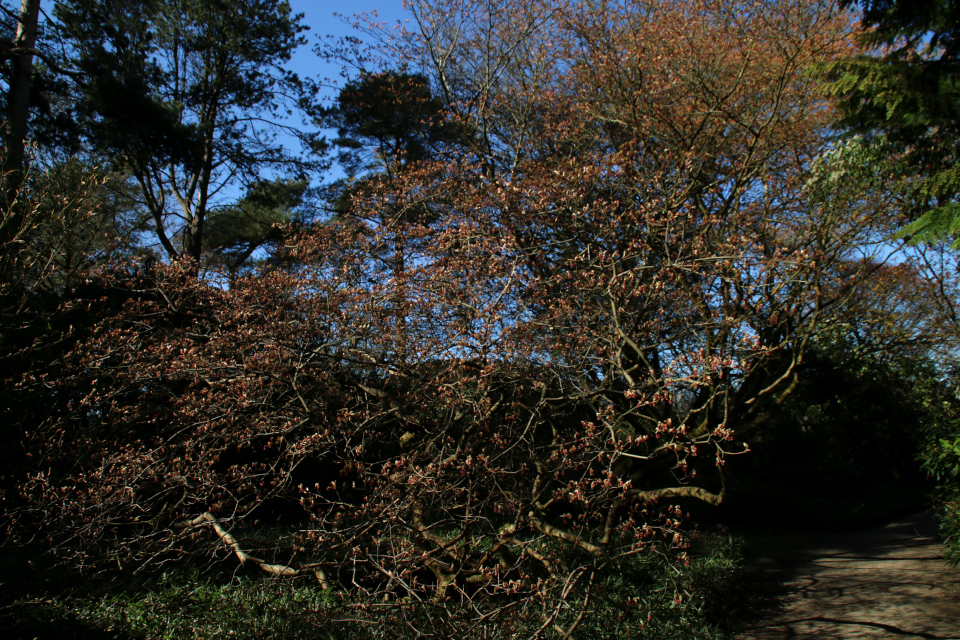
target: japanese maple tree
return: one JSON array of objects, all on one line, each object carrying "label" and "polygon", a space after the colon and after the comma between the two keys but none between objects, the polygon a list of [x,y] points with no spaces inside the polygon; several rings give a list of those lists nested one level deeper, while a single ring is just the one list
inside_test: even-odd
[{"label": "japanese maple tree", "polygon": [[[809,71],[846,48],[846,24],[830,2],[565,2],[411,2],[416,28],[393,43],[406,65],[432,86],[459,138],[441,155],[410,159],[389,176],[348,191],[348,213],[289,238],[282,264],[233,281],[228,291],[188,276],[189,265],[126,266],[105,275],[110,294],[81,302],[103,317],[96,337],[66,359],[72,410],[34,436],[38,467],[25,486],[24,518],[34,517],[65,547],[150,565],[198,548],[224,548],[274,574],[313,573],[324,587],[353,589],[378,602],[433,602],[429,615],[436,629],[492,628],[569,637],[588,616],[604,577],[632,555],[685,547],[680,500],[723,501],[725,460],[746,450],[742,440],[788,392],[809,338],[837,317],[823,310],[847,298],[866,274],[847,268],[889,211],[876,202],[849,217],[849,202],[811,196],[812,162],[825,151],[831,113]],[[293,531],[283,542],[260,547],[237,534],[245,526]],[[121,299],[121,313],[97,311]],[[209,525],[217,535],[196,536]]]}]

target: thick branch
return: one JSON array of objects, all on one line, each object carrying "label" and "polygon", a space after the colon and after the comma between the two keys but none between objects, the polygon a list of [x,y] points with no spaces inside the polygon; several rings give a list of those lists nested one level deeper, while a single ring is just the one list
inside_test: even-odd
[{"label": "thick branch", "polygon": [[660,499],[681,498],[695,498],[713,506],[720,505],[725,497],[726,490],[725,488],[718,494],[714,494],[702,488],[689,486],[690,487],[672,487],[646,491],[636,490],[632,491],[627,494],[629,497],[645,501],[652,501]]},{"label": "thick branch", "polygon": [[181,523],[184,527],[189,528],[199,526],[209,522],[219,537],[234,553],[242,564],[250,562],[255,564],[262,570],[273,575],[293,576],[314,574],[324,591],[331,588],[324,571],[319,566],[309,565],[300,568],[279,564],[272,564],[253,556],[239,546],[239,542],[221,526],[219,520],[209,512],[205,512],[192,520]]},{"label": "thick branch", "polygon": [[551,537],[565,541],[575,545],[595,556],[600,556],[603,552],[602,547],[590,543],[567,531],[556,528],[532,516],[527,516],[526,521],[535,529]]}]

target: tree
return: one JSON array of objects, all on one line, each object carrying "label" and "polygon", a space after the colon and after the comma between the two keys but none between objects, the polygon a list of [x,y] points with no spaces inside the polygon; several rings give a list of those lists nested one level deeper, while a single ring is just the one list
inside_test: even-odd
[{"label": "tree", "polygon": [[28,129],[28,114],[33,76],[33,51],[36,41],[39,16],[40,0],[23,0],[18,17],[16,34],[4,52],[4,58],[11,60],[12,71],[8,91],[4,141],[3,186],[6,209],[12,209],[15,195],[22,179],[24,160],[24,146]]},{"label": "tree", "polygon": [[[398,281],[406,280],[408,260],[416,258],[416,234],[409,237],[405,230],[412,226],[442,223],[442,214],[421,199],[405,197],[401,185],[408,171],[443,158],[447,150],[469,142],[469,131],[455,121],[433,94],[428,79],[422,75],[396,71],[364,72],[357,80],[347,83],[338,94],[336,105],[323,113],[322,123],[338,132],[333,145],[339,148],[338,161],[348,176],[330,188],[330,203],[333,213],[340,218],[362,216],[370,225],[393,229],[394,233],[383,237],[382,258],[386,276]],[[401,287],[389,303],[399,317],[406,318],[409,306],[406,291]]]},{"label": "tree", "polygon": [[851,0],[846,5],[860,4],[862,8],[860,41],[873,51],[838,61],[830,67],[835,79],[829,88],[840,108],[839,124],[845,131],[862,136],[877,145],[878,153],[896,158],[888,179],[895,181],[909,223],[901,233],[918,241],[937,241],[956,237],[960,226],[960,205],[957,201],[960,183],[957,160],[960,86],[956,68],[960,60],[960,5],[952,0],[926,0],[922,2],[902,2],[894,0],[872,0],[856,3]]},{"label": "tree", "polygon": [[[283,120],[292,109],[312,109],[309,87],[283,67],[296,47],[304,43],[299,15],[293,15],[288,4],[258,0],[237,5],[219,0],[172,0],[168,2],[101,2],[73,0],[56,5],[61,28],[77,50],[77,67],[85,76],[83,105],[92,142],[135,178],[144,204],[153,216],[155,233],[164,252],[171,257],[183,256],[199,263],[203,255],[207,221],[230,189],[263,183],[270,174],[300,180],[322,165],[314,154],[322,149],[322,141]],[[278,133],[300,139],[307,146],[307,155],[293,155],[277,140]]]},{"label": "tree", "polygon": [[20,246],[18,235],[24,227],[31,227],[31,222],[23,219],[28,215],[22,210],[26,205],[22,202],[18,208],[16,198],[21,191],[24,179],[25,147],[27,133],[29,101],[33,74],[33,50],[37,33],[39,6],[39,0],[23,0],[17,19],[15,36],[10,40],[4,54],[4,60],[10,59],[11,71],[7,94],[7,110],[3,130],[4,147],[0,167],[0,187],[3,193],[3,223],[0,227],[3,233],[0,239],[5,254],[0,259],[0,281],[19,278],[16,274],[9,273],[9,269],[21,260],[17,256]]},{"label": "tree", "polygon": [[0,492],[9,503],[16,490],[17,475],[28,463],[24,442],[33,436],[50,415],[62,410],[70,393],[50,381],[59,379],[58,361],[89,336],[90,319],[74,304],[95,277],[98,270],[115,261],[129,258],[137,253],[135,237],[146,219],[131,197],[131,186],[114,174],[107,174],[74,158],[42,169],[37,161],[25,165],[25,175],[16,194],[15,216],[8,209],[0,222],[0,237],[8,239],[0,248],[3,267],[0,290],[0,366],[5,373],[0,386],[0,405],[8,418],[0,431],[3,473],[0,479]]},{"label": "tree", "polygon": [[[753,455],[735,461],[734,490],[721,518],[767,527],[785,525],[790,528],[854,528],[888,520],[921,507],[928,499],[932,484],[925,481],[917,461],[930,431],[943,416],[940,405],[946,392],[942,374],[953,360],[949,327],[941,321],[936,284],[915,264],[903,262],[896,264],[849,265],[838,273],[838,279],[865,270],[869,275],[842,305],[829,311],[836,319],[814,337],[798,372],[796,389],[749,438]],[[758,502],[770,505],[760,514],[755,507]]]},{"label": "tree", "polygon": [[[829,3],[560,3],[412,3],[419,31],[403,34],[404,63],[427,81],[445,113],[472,135],[414,162],[391,150],[417,147],[395,132],[370,135],[389,150],[341,216],[285,239],[284,269],[267,265],[225,290],[185,275],[186,264],[123,270],[106,284],[127,298],[120,313],[102,312],[94,338],[65,358],[63,368],[77,396],[33,441],[45,463],[21,484],[29,506],[21,511],[67,550],[156,563],[198,548],[197,527],[213,529],[206,552],[225,543],[237,556],[273,573],[313,573],[322,584],[393,604],[399,621],[422,619],[451,637],[482,628],[492,634],[566,637],[597,620],[590,614],[612,576],[650,552],[681,562],[685,544],[681,503],[695,500],[714,506],[726,498],[725,463],[789,396],[811,339],[836,320],[830,314],[868,274],[851,257],[873,240],[890,209],[861,199],[852,217],[849,197],[816,198],[808,188],[833,115],[808,71],[840,55],[846,35],[844,20]],[[270,525],[294,531],[282,544],[256,549],[237,532]],[[384,124],[364,115],[354,126],[365,137]]]},{"label": "tree", "polygon": [[[855,137],[845,144],[859,152],[861,162],[877,159],[905,215],[905,224],[898,234],[918,244],[910,258],[934,284],[941,325],[956,334],[960,326],[957,321],[955,265],[960,227],[960,166],[958,162],[957,102],[960,97],[957,68],[960,57],[960,5],[952,0],[933,0],[907,3],[894,0],[868,0],[862,3],[861,42],[874,48],[873,55],[858,55],[832,64],[834,82],[828,87],[840,106],[840,126]],[[942,483],[938,490],[943,531],[954,560],[959,556],[956,500],[960,490],[950,469],[956,468],[958,424],[949,398],[935,406],[923,457],[926,468]]]},{"label": "tree", "polygon": [[359,79],[349,82],[340,90],[335,107],[328,109],[324,112],[322,121],[326,126],[336,128],[339,137],[332,142],[342,150],[338,159],[349,177],[358,177],[370,172],[383,172],[388,178],[403,166],[437,158],[442,144],[466,139],[465,134],[453,123],[448,121],[441,103],[432,93],[428,79],[422,75],[392,71],[376,73],[363,73]]},{"label": "tree", "polygon": [[31,275],[32,288],[50,293],[65,294],[76,287],[97,268],[113,261],[131,257],[139,253],[138,236],[149,229],[149,213],[138,206],[136,188],[127,177],[88,164],[74,156],[63,162],[56,163],[29,179],[27,185],[42,222],[24,242],[24,247],[30,254],[44,256],[38,261],[48,273]]},{"label": "tree", "polygon": [[285,228],[298,224],[302,226],[305,221],[303,209],[308,183],[303,180],[276,180],[252,183],[245,196],[235,204],[216,210],[209,220],[207,231],[207,250],[210,255],[209,264],[225,266],[232,281],[256,252],[282,239]]}]

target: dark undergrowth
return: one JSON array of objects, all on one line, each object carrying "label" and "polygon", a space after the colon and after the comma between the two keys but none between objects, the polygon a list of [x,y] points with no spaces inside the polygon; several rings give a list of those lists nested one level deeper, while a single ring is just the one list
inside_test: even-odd
[{"label": "dark undergrowth", "polygon": [[757,483],[712,512],[712,520],[718,525],[729,528],[737,534],[745,536],[799,532],[810,533],[824,533],[848,531],[880,525],[932,507],[932,484],[918,481],[900,483],[894,482],[878,483],[870,487],[858,487],[857,491],[828,490],[804,493],[793,490],[771,479],[767,484]]},{"label": "dark undergrowth", "polygon": [[[541,623],[540,613],[515,608],[499,618],[491,616],[488,623],[466,623],[473,614],[466,606],[368,602],[347,591],[323,592],[316,583],[305,579],[273,579],[252,573],[204,572],[187,569],[172,571],[148,582],[119,578],[92,580],[11,558],[1,564],[5,605],[0,612],[0,634],[9,639],[42,640],[212,639],[233,638],[275,639],[312,638],[331,640],[442,638],[497,639],[528,638]],[[687,559],[668,563],[658,554],[635,558],[603,576],[595,587],[589,613],[572,637],[593,640],[631,638],[652,640],[669,638],[701,640],[725,638],[725,629],[745,599],[740,541],[727,535],[695,534]],[[543,638],[560,637],[559,633],[549,632]]]}]

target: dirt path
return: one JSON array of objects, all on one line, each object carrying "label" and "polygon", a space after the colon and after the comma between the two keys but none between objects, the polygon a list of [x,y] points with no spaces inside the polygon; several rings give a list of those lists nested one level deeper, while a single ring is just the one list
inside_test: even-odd
[{"label": "dirt path", "polygon": [[934,524],[930,513],[909,517],[882,527],[844,534],[818,535],[797,534],[757,543],[748,549],[748,562],[765,594],[766,613],[761,620],[748,623],[737,638],[743,640],[891,638],[960,639],[960,569],[951,569],[943,562]]}]

